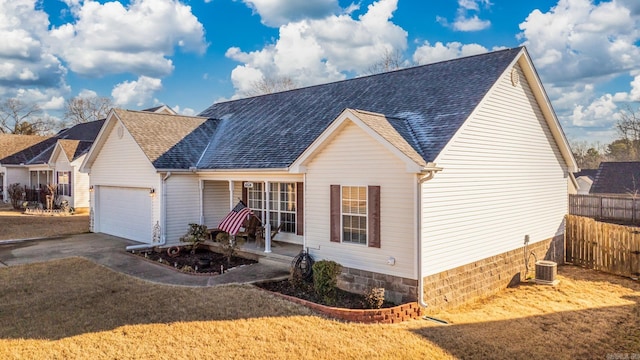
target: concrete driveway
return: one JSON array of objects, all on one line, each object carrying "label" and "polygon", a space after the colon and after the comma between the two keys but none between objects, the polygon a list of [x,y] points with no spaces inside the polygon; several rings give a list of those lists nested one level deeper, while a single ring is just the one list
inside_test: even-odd
[{"label": "concrete driveway", "polygon": [[259,263],[233,269],[222,275],[212,276],[191,275],[157,264],[152,263],[125,251],[125,247],[136,243],[132,241],[104,234],[88,233],[57,238],[16,241],[0,241],[0,267],[20,265],[70,257],[83,257],[113,270],[151,282],[164,284],[188,286],[209,286],[234,283],[245,283],[286,277],[288,273],[287,265],[282,265],[267,263]]}]

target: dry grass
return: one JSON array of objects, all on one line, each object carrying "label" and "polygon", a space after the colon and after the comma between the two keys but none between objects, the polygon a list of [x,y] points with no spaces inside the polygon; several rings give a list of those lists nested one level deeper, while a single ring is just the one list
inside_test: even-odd
[{"label": "dry grass", "polygon": [[0,240],[20,239],[24,239],[46,237],[84,233],[89,231],[89,217],[87,213],[83,212],[69,216],[52,216],[30,215],[25,214],[20,211],[13,210],[10,205],[0,202]]},{"label": "dry grass", "polygon": [[611,353],[640,353],[640,284],[631,280],[601,274],[573,267],[560,267],[561,283],[556,287],[526,285],[506,290],[498,295],[458,309],[432,315],[451,321],[453,325],[443,326],[422,320],[392,325],[366,325],[343,323],[313,315],[308,309],[271,296],[250,286],[225,286],[206,288],[171,287],[146,283],[112,271],[83,259],[75,258],[44,263],[0,269],[0,358],[65,358],[118,359],[141,358],[167,359],[186,358],[311,358],[315,359],[370,358],[541,358],[602,358]]}]

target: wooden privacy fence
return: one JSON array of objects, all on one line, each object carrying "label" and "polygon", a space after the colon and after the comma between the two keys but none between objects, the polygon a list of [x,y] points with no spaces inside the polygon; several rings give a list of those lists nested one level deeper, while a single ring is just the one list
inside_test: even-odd
[{"label": "wooden privacy fence", "polygon": [[565,259],[567,263],[571,263],[575,265],[637,279],[640,275],[640,228],[599,222],[589,218],[571,215],[567,215],[565,247]]},{"label": "wooden privacy fence", "polygon": [[601,195],[581,195],[571,194],[569,197],[569,214],[594,218],[599,220],[612,221],[636,225],[640,225],[640,199],[629,196]]}]

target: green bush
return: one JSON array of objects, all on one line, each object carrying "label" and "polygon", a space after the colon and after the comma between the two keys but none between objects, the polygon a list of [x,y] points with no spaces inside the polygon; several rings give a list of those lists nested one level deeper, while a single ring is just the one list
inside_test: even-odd
[{"label": "green bush", "polygon": [[180,242],[186,242],[190,243],[191,251],[193,254],[197,248],[199,244],[203,243],[206,239],[208,235],[207,230],[207,226],[194,223],[190,223],[189,228],[186,234],[180,238]]},{"label": "green bush", "polygon": [[338,276],[342,270],[342,266],[334,261],[323,260],[316,262],[312,265],[313,274],[313,282],[315,291],[326,303],[330,304],[334,302],[334,299]]}]

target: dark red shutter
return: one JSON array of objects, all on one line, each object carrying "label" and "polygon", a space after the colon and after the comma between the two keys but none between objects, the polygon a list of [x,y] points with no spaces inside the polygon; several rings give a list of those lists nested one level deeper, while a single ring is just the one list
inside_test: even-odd
[{"label": "dark red shutter", "polygon": [[380,233],[380,186],[368,186],[368,246],[370,247],[381,248]]},{"label": "dark red shutter", "polygon": [[341,214],[341,189],[340,185],[331,185],[330,188],[330,242],[340,242],[341,238],[341,220],[340,222]]},{"label": "dark red shutter", "polygon": [[244,185],[244,182],[242,182],[242,200],[247,207],[248,205],[248,187],[247,189]]},{"label": "dark red shutter", "polygon": [[297,182],[296,185],[296,235],[303,235],[304,229],[304,189],[303,191],[304,186],[304,182]]}]

